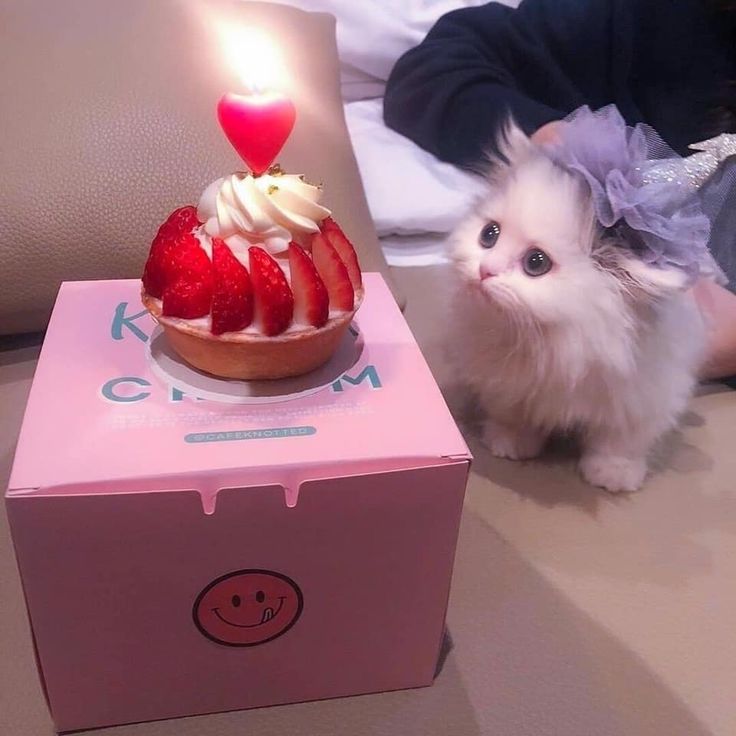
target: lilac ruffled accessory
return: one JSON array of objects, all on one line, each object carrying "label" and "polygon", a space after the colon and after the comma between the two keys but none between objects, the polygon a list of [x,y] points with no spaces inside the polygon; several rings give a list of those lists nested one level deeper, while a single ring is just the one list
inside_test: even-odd
[{"label": "lilac ruffled accessory", "polygon": [[653,129],[645,125],[628,126],[615,106],[610,105],[594,112],[587,106],[581,107],[566,118],[560,130],[560,142],[547,150],[557,164],[582,178],[590,188],[597,218],[603,227],[615,229],[627,247],[646,263],[657,267],[682,269],[693,280],[702,274],[720,278],[722,274],[708,248],[711,224],[693,178],[687,176],[687,161],[670,149]]}]

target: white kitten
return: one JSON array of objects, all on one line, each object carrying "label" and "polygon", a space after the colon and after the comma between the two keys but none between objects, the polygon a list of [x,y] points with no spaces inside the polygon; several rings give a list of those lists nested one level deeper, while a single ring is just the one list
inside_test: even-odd
[{"label": "white kitten", "polygon": [[647,456],[656,440],[675,425],[692,392],[705,343],[704,326],[680,271],[650,267],[607,238],[596,222],[589,191],[571,175],[553,163],[513,125],[507,130],[502,152],[509,164],[499,164],[489,178],[489,190],[452,237],[451,254],[459,278],[453,323],[458,330],[456,351],[462,373],[479,394],[488,415],[483,440],[495,455],[515,459],[536,457],[551,431],[579,431],[584,447],[579,469],[589,483],[614,491],[634,491],[641,487],[647,471]]}]

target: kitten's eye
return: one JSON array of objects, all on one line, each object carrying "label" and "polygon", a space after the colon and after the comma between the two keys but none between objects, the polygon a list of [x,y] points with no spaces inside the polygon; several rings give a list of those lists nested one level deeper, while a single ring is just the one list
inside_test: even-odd
[{"label": "kitten's eye", "polygon": [[491,221],[484,226],[479,235],[479,243],[484,249],[492,248],[496,243],[500,234],[501,229],[499,224],[495,221]]},{"label": "kitten's eye", "polygon": [[528,250],[523,259],[523,267],[526,274],[532,277],[542,276],[551,270],[553,264],[551,258],[543,251],[537,248]]}]

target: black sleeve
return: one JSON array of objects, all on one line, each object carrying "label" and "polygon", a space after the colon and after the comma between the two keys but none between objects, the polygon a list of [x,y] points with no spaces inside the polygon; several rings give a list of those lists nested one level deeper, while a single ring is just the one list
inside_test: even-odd
[{"label": "black sleeve", "polygon": [[496,3],[454,11],[442,17],[419,46],[406,53],[397,63],[387,84],[384,113],[386,123],[444,160],[467,166],[481,159],[485,151],[492,150],[494,138],[509,112],[528,134],[548,122],[560,118],[582,104],[597,106],[606,102],[609,95],[613,6],[626,0],[525,0],[516,10]]}]

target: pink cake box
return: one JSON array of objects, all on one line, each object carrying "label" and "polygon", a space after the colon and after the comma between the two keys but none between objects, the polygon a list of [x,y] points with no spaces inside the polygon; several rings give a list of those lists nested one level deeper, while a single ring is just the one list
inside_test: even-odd
[{"label": "pink cake box", "polygon": [[19,440],[6,503],[43,685],[56,727],[61,731],[429,685],[437,667],[470,455],[420,351],[380,275],[366,273],[366,298],[354,322],[365,343],[358,362],[344,375],[313,395],[276,403],[238,406],[194,398],[156,378],[145,350],[155,324],[140,305],[138,280],[63,283],[40,357]]}]

